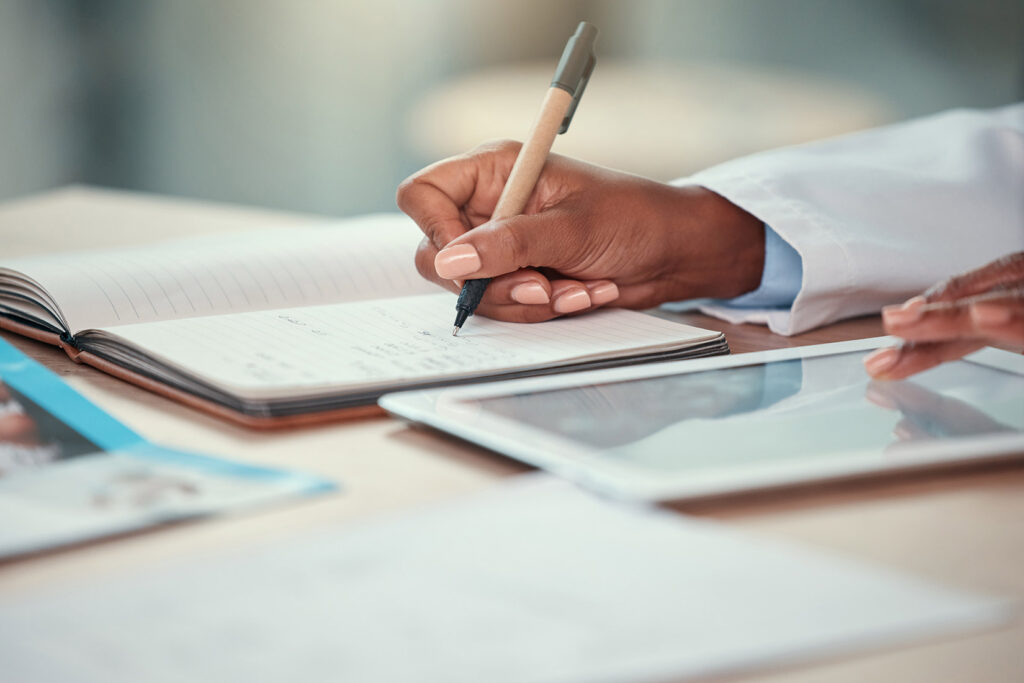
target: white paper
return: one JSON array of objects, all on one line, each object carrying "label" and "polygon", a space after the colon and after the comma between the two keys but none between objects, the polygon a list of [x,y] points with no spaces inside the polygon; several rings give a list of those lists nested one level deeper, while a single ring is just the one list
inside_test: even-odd
[{"label": "white paper", "polygon": [[266,547],[187,560],[139,575],[109,578],[0,602],[0,660],[8,680],[46,682],[294,681],[552,683],[671,680],[785,664],[992,624],[1008,616],[1004,602],[950,591],[910,577],[763,540],[659,510],[608,504],[543,475],[529,475],[474,497],[359,526],[316,530]]}]

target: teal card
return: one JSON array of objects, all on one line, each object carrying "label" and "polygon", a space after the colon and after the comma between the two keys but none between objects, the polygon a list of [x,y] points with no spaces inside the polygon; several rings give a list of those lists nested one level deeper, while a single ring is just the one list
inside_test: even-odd
[{"label": "teal card", "polygon": [[280,469],[249,465],[229,460],[171,449],[149,442],[84,397],[54,374],[0,338],[0,519],[0,559],[137,530],[169,522],[216,514],[334,490],[336,485],[320,477]]}]

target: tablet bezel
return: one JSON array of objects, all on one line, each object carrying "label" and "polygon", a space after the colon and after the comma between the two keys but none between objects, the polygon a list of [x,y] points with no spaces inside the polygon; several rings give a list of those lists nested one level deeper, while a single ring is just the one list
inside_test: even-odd
[{"label": "tablet bezel", "polygon": [[[470,406],[463,401],[687,373],[864,351],[898,343],[893,337],[874,338],[731,355],[462,386],[388,394],[380,399],[380,406],[396,417],[432,427],[512,458],[549,471],[611,497],[654,501],[683,500],[908,470],[965,462],[978,462],[1024,455],[1024,433],[1002,434],[906,444],[899,452],[899,459],[879,458],[877,449],[845,451],[830,459],[782,459],[758,465],[695,470],[670,477],[608,460],[597,449]],[[967,357],[968,362],[1024,376],[1024,356],[988,347]]]}]

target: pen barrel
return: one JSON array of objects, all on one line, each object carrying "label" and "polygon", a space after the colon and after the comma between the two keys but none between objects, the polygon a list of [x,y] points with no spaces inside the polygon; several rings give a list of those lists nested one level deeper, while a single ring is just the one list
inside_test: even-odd
[{"label": "pen barrel", "polygon": [[490,220],[507,218],[521,214],[525,208],[540,175],[554,140],[573,101],[573,97],[569,92],[557,87],[552,87],[547,92],[538,117],[517,158]]},{"label": "pen barrel", "polygon": [[472,315],[480,302],[491,279],[491,278],[476,279],[467,280],[464,284],[456,303],[456,307],[457,311],[466,311],[466,318]]}]

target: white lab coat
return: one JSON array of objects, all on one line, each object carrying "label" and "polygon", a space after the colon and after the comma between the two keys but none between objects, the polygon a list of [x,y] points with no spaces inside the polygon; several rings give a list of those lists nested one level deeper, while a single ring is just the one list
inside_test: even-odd
[{"label": "white lab coat", "polygon": [[705,306],[701,310],[733,322],[762,322],[780,334],[794,334],[844,318],[878,311],[882,306],[905,300],[943,278],[981,265],[1008,253],[1024,250],[1024,103],[988,111],[956,110],[900,124],[813,143],[761,153],[723,164],[675,182],[705,186],[764,221],[795,248],[803,259],[803,284],[790,310],[743,310],[719,306]]}]

